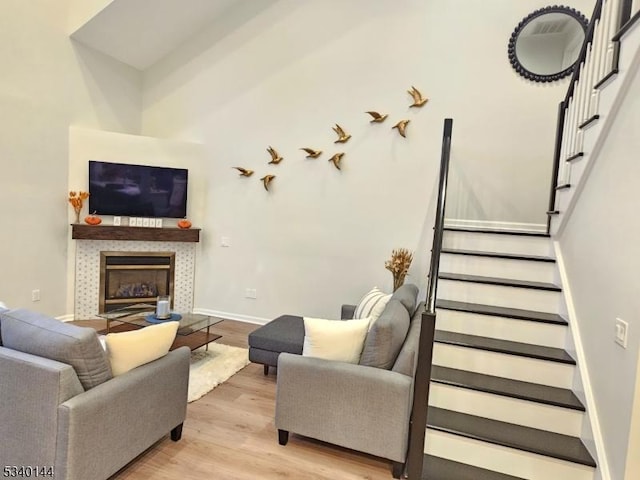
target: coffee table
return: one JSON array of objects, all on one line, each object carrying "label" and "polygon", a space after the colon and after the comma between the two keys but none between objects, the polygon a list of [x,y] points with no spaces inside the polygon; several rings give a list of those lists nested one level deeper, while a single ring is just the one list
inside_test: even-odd
[{"label": "coffee table", "polygon": [[[181,317],[176,337],[170,349],[175,349],[181,346],[188,346],[192,351],[203,346],[208,350],[208,344],[222,337],[210,332],[210,327],[222,321],[223,319],[207,315],[190,313],[180,313]],[[155,324],[146,320],[147,315],[155,313],[155,306],[147,304],[138,304],[98,314],[99,317],[106,320],[106,330],[99,332],[105,334],[135,330]]]}]

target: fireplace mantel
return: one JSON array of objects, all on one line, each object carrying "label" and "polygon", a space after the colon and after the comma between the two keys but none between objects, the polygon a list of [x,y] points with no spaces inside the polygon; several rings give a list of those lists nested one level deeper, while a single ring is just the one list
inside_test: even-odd
[{"label": "fireplace mantel", "polygon": [[121,226],[101,225],[95,226],[79,224],[72,224],[72,239],[79,240],[122,240],[145,241],[186,242],[199,242],[200,228],[181,229],[176,227],[172,228],[159,228],[141,227]]}]

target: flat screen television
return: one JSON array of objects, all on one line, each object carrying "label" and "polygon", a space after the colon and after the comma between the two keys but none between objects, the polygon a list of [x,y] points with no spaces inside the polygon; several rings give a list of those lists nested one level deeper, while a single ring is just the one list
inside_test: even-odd
[{"label": "flat screen television", "polygon": [[116,163],[89,160],[89,212],[104,215],[149,217],[185,218],[187,214],[187,195],[188,169]]}]

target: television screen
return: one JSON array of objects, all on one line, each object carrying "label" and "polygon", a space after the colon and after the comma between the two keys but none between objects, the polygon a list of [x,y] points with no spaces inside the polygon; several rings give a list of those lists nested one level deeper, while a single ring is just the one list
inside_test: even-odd
[{"label": "television screen", "polygon": [[89,212],[104,215],[152,217],[186,218],[188,169],[160,167],[115,163],[90,160],[89,165]]}]

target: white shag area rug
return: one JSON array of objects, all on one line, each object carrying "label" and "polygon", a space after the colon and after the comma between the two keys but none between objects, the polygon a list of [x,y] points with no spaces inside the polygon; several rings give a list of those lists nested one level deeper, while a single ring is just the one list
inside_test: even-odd
[{"label": "white shag area rug", "polygon": [[191,356],[190,372],[188,394],[188,402],[192,402],[200,398],[217,386],[227,380],[236,373],[249,364],[248,353],[247,349],[211,342],[207,352],[203,348],[192,351]]}]

